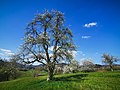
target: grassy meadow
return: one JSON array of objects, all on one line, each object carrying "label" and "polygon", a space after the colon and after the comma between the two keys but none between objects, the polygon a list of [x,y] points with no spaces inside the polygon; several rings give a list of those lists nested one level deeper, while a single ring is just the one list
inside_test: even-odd
[{"label": "grassy meadow", "polygon": [[120,73],[119,71],[109,72],[95,72],[85,73],[81,72],[77,73],[67,74],[55,75],[54,81],[47,82],[46,79],[47,76],[32,77],[31,72],[32,71],[26,71],[28,72],[23,72],[23,75],[19,78],[15,80],[0,82],[0,90],[120,90]]}]

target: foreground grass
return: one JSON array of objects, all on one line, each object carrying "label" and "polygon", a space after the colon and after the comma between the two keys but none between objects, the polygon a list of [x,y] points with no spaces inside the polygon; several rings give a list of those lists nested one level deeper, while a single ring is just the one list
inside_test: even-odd
[{"label": "foreground grass", "polygon": [[120,90],[120,73],[118,72],[95,72],[91,73],[82,73],[68,74],[56,75],[54,81],[47,82],[46,80],[46,76],[41,76],[36,78],[32,77],[27,77],[21,78],[14,80],[10,81],[0,82],[0,90]]}]

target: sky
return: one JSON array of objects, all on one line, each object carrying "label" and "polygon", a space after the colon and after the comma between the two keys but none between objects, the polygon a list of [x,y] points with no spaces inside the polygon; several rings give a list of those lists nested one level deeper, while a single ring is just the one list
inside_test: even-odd
[{"label": "sky", "polygon": [[119,57],[120,57],[120,6],[120,0],[0,0],[0,57],[5,58],[9,58],[9,56],[14,54],[18,52],[19,47],[23,42],[22,38],[24,37],[25,29],[28,23],[33,19],[34,19],[34,15],[39,12],[40,13],[41,13],[46,9],[50,10],[54,9],[63,12],[65,17],[65,25],[70,27],[72,31],[74,37],[73,38],[74,42],[77,47],[77,52],[74,52],[76,60],[80,61],[87,58],[92,59],[93,62],[98,64],[102,64],[101,60],[103,59],[101,57],[103,53],[107,53],[114,56]]}]

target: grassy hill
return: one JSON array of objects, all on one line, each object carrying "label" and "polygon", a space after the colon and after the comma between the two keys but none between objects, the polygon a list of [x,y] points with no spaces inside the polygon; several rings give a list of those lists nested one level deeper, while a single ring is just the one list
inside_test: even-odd
[{"label": "grassy hill", "polygon": [[29,75],[30,73],[29,71],[29,74],[24,74],[28,76],[24,76],[15,80],[9,81],[0,82],[0,90],[120,90],[120,72],[100,72],[84,73],[80,73],[82,72],[71,74],[66,74],[56,75],[54,81],[47,82],[46,80],[46,76],[40,76],[35,78]]}]

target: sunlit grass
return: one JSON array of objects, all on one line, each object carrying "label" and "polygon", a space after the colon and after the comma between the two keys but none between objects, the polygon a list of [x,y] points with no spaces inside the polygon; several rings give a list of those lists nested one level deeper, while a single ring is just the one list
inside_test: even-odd
[{"label": "sunlit grass", "polygon": [[48,76],[43,76],[37,77],[35,78],[30,76],[28,77],[21,78],[14,80],[10,81],[0,82],[0,90],[120,90],[120,73],[118,72],[99,72],[87,73],[83,73],[79,72],[79,73],[70,74],[66,74],[56,75],[54,80],[49,82],[46,81],[46,77]]}]

